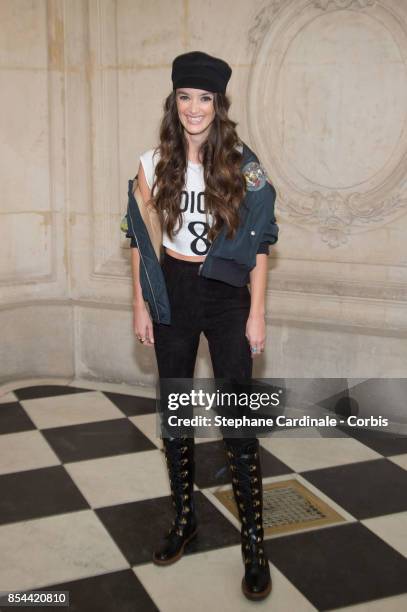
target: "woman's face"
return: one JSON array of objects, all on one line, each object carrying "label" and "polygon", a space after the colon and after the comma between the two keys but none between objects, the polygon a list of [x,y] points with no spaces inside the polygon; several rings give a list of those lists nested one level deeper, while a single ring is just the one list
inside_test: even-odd
[{"label": "woman's face", "polygon": [[209,130],[210,126],[214,119],[216,113],[214,107],[214,93],[203,90],[191,88],[180,88],[176,90],[176,101],[179,118],[183,126],[188,133],[192,135],[199,134]]}]

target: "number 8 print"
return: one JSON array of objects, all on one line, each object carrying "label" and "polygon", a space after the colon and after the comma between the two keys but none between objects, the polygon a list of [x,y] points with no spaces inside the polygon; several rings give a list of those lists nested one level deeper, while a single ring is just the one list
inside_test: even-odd
[{"label": "number 8 print", "polygon": [[[198,255],[206,255],[209,249],[210,243],[205,237],[208,231],[208,224],[200,221],[197,221],[188,223],[188,228],[191,233],[196,237],[191,243],[191,250]],[[205,246],[204,250],[199,250],[198,247],[198,243],[200,243],[203,242]],[[201,233],[197,233],[197,231],[201,230]],[[202,226],[198,229],[197,226]]]}]

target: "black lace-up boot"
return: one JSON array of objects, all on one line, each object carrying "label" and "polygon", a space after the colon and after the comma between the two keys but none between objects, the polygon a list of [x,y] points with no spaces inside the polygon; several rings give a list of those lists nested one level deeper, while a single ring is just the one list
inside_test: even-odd
[{"label": "black lace-up boot", "polygon": [[183,554],[185,545],[197,535],[197,525],[193,493],[194,477],[194,438],[163,438],[164,450],[170,482],[172,502],[176,512],[176,516],[169,531],[161,548],[153,553],[153,562],[158,565],[166,565],[176,562]]},{"label": "black lace-up boot", "polygon": [[224,441],[232,477],[232,486],[241,524],[242,555],[245,566],[245,574],[242,580],[242,591],[247,598],[256,600],[263,599],[268,596],[271,590],[271,580],[268,560],[264,552],[263,543],[264,532],[262,523],[263,495],[261,469],[259,457],[259,444],[257,439],[246,444],[237,446],[226,439]]}]

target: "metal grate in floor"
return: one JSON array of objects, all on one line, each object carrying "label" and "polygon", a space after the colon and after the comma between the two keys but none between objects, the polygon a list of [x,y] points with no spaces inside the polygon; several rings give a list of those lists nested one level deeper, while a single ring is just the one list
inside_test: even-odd
[{"label": "metal grate in floor", "polygon": [[[289,533],[309,527],[315,527],[342,522],[346,520],[324,501],[295,479],[291,479],[263,485],[263,524],[265,536],[280,533]],[[238,514],[232,488],[214,493],[224,506],[238,519]]]}]

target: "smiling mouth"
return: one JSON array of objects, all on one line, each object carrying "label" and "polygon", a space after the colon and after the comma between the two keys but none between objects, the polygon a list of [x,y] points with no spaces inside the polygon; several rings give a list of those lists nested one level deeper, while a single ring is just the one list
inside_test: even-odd
[{"label": "smiling mouth", "polygon": [[203,116],[197,117],[191,117],[187,115],[187,119],[189,123],[194,124],[200,124],[203,120],[204,117]]}]

